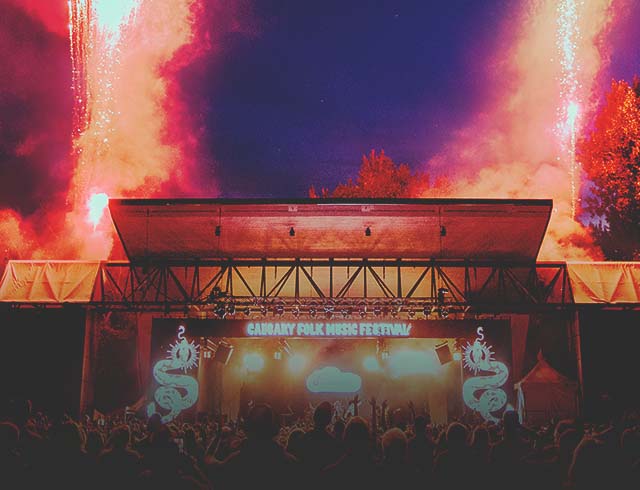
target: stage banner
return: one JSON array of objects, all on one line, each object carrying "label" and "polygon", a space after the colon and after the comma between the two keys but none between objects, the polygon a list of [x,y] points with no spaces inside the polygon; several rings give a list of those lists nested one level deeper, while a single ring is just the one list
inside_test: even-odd
[{"label": "stage banner", "polygon": [[155,318],[153,322],[154,328],[174,330],[182,324],[190,336],[197,337],[244,338],[267,338],[271,337],[284,338],[335,338],[456,338],[469,339],[474,336],[476,326],[491,325],[491,329],[497,332],[509,332],[510,322],[506,320],[475,321],[471,320],[372,320],[363,321],[349,320],[299,320],[257,319],[199,319]]}]

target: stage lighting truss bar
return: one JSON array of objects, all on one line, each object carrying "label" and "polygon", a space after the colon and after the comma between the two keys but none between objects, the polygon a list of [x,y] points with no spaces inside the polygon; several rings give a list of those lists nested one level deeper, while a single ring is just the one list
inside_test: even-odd
[{"label": "stage lighting truss bar", "polygon": [[[284,306],[284,314],[289,316],[293,312],[305,316],[312,303],[321,317],[327,304],[335,307],[335,315],[340,315],[341,308],[351,308],[353,317],[358,316],[357,305],[367,306],[369,316],[374,304],[405,317],[430,307],[434,309],[447,309],[449,313],[464,311],[497,311],[510,312],[573,307],[573,302],[565,263],[505,263],[482,261],[339,259],[312,260],[308,259],[227,259],[196,262],[167,261],[151,263],[107,262],[101,264],[91,306],[98,308],[112,308],[136,311],[151,311],[214,314],[217,306],[234,304],[237,317],[248,306],[255,312],[266,307],[269,315],[274,304],[278,302]],[[448,290],[442,301],[438,301],[438,291],[441,287]]]}]

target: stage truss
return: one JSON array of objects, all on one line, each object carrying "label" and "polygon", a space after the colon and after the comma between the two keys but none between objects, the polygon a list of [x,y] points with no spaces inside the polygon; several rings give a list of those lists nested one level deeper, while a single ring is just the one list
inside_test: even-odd
[{"label": "stage truss", "polygon": [[535,264],[425,260],[323,259],[222,259],[193,262],[174,262],[164,261],[156,263],[104,262],[100,264],[92,299],[88,306],[98,309],[176,313],[209,317],[221,317],[241,315],[311,317],[400,317],[409,318],[435,315],[441,317],[462,312],[526,312],[570,308],[574,306],[565,262]]}]

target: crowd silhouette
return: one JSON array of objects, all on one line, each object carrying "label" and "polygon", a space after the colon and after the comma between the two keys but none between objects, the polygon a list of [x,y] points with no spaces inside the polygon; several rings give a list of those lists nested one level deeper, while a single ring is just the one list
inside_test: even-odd
[{"label": "crowd silhouette", "polygon": [[146,420],[126,413],[73,420],[66,416],[54,420],[42,412],[33,413],[29,401],[15,399],[4,402],[0,425],[0,472],[3,488],[190,489],[346,489],[496,489],[640,489],[640,419],[637,413],[627,413],[604,424],[592,424],[579,420],[563,420],[536,427],[524,427],[514,411],[505,412],[500,424],[457,422],[442,427],[431,425],[428,414],[415,414],[410,403],[409,418],[394,417],[385,405],[370,399],[371,417],[359,416],[356,397],[353,412],[341,418],[331,404],[324,401],[294,422],[283,426],[269,404],[253,404],[244,420],[220,423],[204,415],[191,422],[176,420],[164,425],[157,413]]}]

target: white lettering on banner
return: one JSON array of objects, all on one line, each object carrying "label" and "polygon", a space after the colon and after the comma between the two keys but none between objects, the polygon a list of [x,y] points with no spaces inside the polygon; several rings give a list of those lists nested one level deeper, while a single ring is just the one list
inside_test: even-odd
[{"label": "white lettering on banner", "polygon": [[249,322],[246,327],[246,335],[253,337],[273,336],[282,337],[290,336],[301,337],[375,337],[379,336],[400,337],[410,337],[412,325],[407,323],[355,322],[336,322],[332,323],[316,322],[298,322],[294,323],[274,322]]}]

